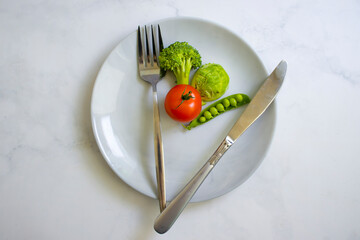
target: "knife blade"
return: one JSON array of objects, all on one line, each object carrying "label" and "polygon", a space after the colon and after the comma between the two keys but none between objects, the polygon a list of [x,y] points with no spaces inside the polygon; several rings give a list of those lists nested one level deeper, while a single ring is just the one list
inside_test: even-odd
[{"label": "knife blade", "polygon": [[174,223],[193,196],[208,175],[225,153],[250,125],[256,121],[261,116],[274,100],[284,80],[287,68],[287,64],[285,61],[281,61],[275,69],[264,82],[251,101],[234,125],[230,130],[220,145],[209,159],[204,165],[181,191],[169,204],[165,209],[156,219],[154,225],[155,231],[162,234],[168,231]]}]

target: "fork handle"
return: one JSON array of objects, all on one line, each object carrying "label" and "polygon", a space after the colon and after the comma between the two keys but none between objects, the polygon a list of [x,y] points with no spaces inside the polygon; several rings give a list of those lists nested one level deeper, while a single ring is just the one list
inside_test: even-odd
[{"label": "fork handle", "polygon": [[162,139],[161,135],[160,120],[159,106],[158,103],[156,83],[152,84],[153,94],[153,112],[154,134],[154,146],[156,166],[156,172],[157,184],[158,196],[160,208],[160,212],[161,212],[165,209],[166,205],[166,198],[165,177],[164,156]]}]

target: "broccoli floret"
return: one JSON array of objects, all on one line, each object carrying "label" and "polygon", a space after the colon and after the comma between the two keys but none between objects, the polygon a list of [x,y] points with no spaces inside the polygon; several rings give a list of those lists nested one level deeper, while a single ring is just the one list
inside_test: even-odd
[{"label": "broccoli floret", "polygon": [[173,72],[176,78],[176,84],[189,84],[189,75],[191,69],[195,69],[201,66],[201,57],[197,49],[193,47],[186,42],[175,42],[166,48],[161,51],[159,56],[160,66],[165,71],[169,70]]}]

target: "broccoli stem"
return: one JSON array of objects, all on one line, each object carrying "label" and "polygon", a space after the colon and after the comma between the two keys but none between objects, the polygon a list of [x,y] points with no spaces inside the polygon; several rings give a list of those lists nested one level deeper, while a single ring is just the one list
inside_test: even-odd
[{"label": "broccoli stem", "polygon": [[190,85],[189,84],[189,77],[190,71],[192,67],[191,58],[189,58],[187,59],[182,61],[182,63],[180,67],[175,69],[174,72],[174,74],[177,80],[176,83],[177,85],[182,84]]}]

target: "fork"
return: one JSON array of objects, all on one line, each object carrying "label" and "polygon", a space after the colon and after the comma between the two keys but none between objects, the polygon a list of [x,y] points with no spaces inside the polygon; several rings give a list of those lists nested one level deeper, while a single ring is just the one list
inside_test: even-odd
[{"label": "fork", "polygon": [[158,33],[156,37],[156,26],[155,28],[151,25],[150,29],[152,48],[149,47],[150,39],[148,35],[147,26],[144,27],[144,36],[142,39],[140,26],[138,26],[137,42],[138,46],[138,65],[140,77],[145,81],[152,85],[153,95],[153,113],[154,135],[154,147],[156,166],[156,172],[158,196],[160,208],[160,213],[164,210],[166,206],[165,174],[164,159],[163,147],[161,134],[160,121],[157,93],[157,84],[161,79],[161,72],[159,63],[158,58],[160,52],[163,48],[162,36],[161,35],[160,27],[158,24],[157,27]]}]

